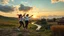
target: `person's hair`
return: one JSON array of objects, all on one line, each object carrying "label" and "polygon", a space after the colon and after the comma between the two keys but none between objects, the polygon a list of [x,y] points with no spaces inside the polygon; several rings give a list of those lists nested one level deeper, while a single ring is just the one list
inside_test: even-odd
[{"label": "person's hair", "polygon": [[22,17],[22,13],[21,15],[20,13],[19,18]]},{"label": "person's hair", "polygon": [[28,16],[29,16],[29,14],[25,15]]}]

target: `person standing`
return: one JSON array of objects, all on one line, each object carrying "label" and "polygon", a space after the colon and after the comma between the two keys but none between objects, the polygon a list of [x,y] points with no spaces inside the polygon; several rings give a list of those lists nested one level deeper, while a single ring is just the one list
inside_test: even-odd
[{"label": "person standing", "polygon": [[18,30],[20,30],[20,28],[22,25],[24,29],[24,22],[23,21],[24,19],[21,13],[20,15],[19,13],[18,18],[20,26],[19,25]]},{"label": "person standing", "polygon": [[25,17],[25,29],[29,29],[28,28],[29,21],[30,19],[33,15],[30,16],[30,18],[28,13]]}]

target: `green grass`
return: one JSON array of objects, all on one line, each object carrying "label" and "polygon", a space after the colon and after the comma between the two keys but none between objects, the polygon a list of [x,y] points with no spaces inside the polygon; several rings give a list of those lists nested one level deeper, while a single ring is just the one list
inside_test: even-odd
[{"label": "green grass", "polygon": [[[26,36],[51,36],[51,30],[47,30],[43,27],[38,31],[36,31],[36,27],[37,28],[35,25],[31,24],[29,24],[28,28],[29,32],[24,32],[25,31],[21,29],[24,29],[22,27],[20,28],[22,32],[23,33],[17,32],[15,33],[21,33],[19,34],[18,35],[18,36],[22,36],[24,33],[28,33],[27,34]],[[18,20],[15,18],[16,19],[7,17],[0,16],[1,17],[0,20],[0,27],[1,29],[6,28],[6,29],[17,28],[19,25]],[[8,32],[11,32],[9,29]],[[6,34],[4,33],[0,35]],[[1,30],[0,29],[0,31],[1,31]],[[3,32],[3,31],[2,30],[2,32]],[[8,35],[9,35],[9,34],[8,33]]]}]

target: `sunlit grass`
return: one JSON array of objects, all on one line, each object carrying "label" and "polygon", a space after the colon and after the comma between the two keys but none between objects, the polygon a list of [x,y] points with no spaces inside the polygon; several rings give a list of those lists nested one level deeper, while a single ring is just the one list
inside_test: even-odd
[{"label": "sunlit grass", "polygon": [[[19,26],[19,23],[18,20],[14,20],[14,19],[0,19],[0,27],[1,29],[6,28],[5,31],[4,30],[2,31],[3,32],[2,35],[5,34],[4,32],[7,32],[6,29],[11,29],[11,30],[8,30],[9,33],[14,32],[14,31],[12,31],[12,28],[17,28]],[[32,24],[30,24],[28,26],[29,33],[26,32],[28,34],[28,36],[51,36],[51,30],[47,30],[42,26],[42,28],[39,31],[36,31],[36,28],[38,27]],[[20,34],[18,34],[18,36],[22,36],[24,32],[25,33],[23,29],[23,27],[20,28],[20,29],[22,33],[16,31],[16,33],[20,33]],[[8,36],[9,34],[7,34]],[[3,31],[4,31],[4,32]]]}]

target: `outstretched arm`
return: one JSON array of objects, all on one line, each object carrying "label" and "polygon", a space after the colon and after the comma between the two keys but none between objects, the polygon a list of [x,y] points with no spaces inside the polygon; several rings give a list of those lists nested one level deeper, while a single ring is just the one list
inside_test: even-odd
[{"label": "outstretched arm", "polygon": [[30,18],[34,15],[32,15],[28,18]]},{"label": "outstretched arm", "polygon": [[26,13],[24,13],[23,15],[25,18]]},{"label": "outstretched arm", "polygon": [[17,16],[19,15],[18,13]]}]

